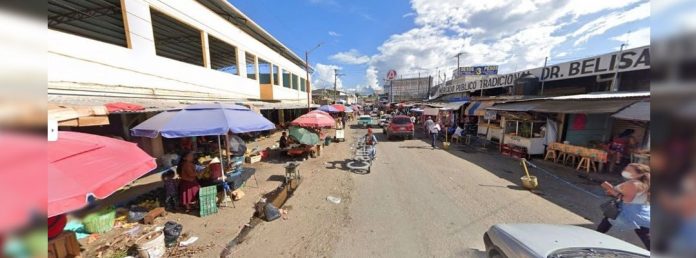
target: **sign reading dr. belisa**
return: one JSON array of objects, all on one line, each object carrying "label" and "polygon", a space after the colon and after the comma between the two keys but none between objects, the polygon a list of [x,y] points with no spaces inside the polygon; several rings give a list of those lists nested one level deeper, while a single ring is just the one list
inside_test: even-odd
[{"label": "sign reading dr. belisa", "polygon": [[513,86],[516,79],[531,74],[545,81],[551,81],[612,73],[618,67],[619,72],[650,69],[650,59],[649,46],[646,46],[637,48],[609,53],[584,59],[552,65],[543,68],[543,76],[541,67],[507,74],[483,76],[467,76],[454,79],[449,85],[441,84],[433,97],[437,97],[441,95],[454,93],[469,92],[485,89]]}]

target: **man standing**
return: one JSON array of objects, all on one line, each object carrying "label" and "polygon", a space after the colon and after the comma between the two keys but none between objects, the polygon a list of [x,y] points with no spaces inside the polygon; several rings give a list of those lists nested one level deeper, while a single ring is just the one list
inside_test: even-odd
[{"label": "man standing", "polygon": [[434,150],[436,148],[435,143],[435,141],[440,130],[440,128],[439,124],[434,122],[432,119],[432,117],[428,117],[428,119],[425,123],[425,126],[429,133],[430,133],[431,139],[431,145]]},{"label": "man standing", "polygon": [[347,120],[347,114],[345,113],[344,112],[341,118],[342,125],[342,129],[345,129]]}]

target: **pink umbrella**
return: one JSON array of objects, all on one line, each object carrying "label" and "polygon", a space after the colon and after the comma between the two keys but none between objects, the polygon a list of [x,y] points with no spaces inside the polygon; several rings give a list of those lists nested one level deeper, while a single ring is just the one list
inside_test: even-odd
[{"label": "pink umbrella", "polygon": [[334,119],[329,115],[322,111],[317,112],[310,112],[299,117],[291,122],[291,125],[302,127],[315,128],[319,128],[334,127],[335,123]]},{"label": "pink umbrella", "polygon": [[332,106],[340,112],[345,112],[345,106],[341,104],[333,104]]},{"label": "pink umbrella", "polygon": [[47,216],[50,217],[79,209],[87,205],[87,198],[90,194],[99,199],[106,198],[120,188],[157,167],[154,159],[133,143],[106,137],[88,134],[72,132],[59,132],[59,137],[57,141],[49,142],[47,154],[48,160],[47,178],[48,186]]}]

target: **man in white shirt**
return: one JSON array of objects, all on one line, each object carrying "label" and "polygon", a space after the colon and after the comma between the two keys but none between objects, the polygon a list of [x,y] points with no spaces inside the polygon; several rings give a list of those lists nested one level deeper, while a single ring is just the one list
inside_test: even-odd
[{"label": "man in white shirt", "polygon": [[435,123],[432,119],[432,117],[428,117],[428,119],[425,123],[425,125],[427,129],[430,134],[431,138],[431,145],[434,150],[436,148],[435,143],[436,139],[438,134],[441,129],[438,123]]}]

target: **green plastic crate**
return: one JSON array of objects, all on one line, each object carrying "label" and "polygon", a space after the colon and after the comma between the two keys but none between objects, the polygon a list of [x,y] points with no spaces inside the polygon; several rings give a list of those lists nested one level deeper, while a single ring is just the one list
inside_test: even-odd
[{"label": "green plastic crate", "polygon": [[199,203],[200,209],[199,213],[200,217],[208,216],[214,214],[218,212],[217,201],[217,186],[210,186],[208,187],[204,187],[200,188],[199,193]]},{"label": "green plastic crate", "polygon": [[109,207],[100,210],[94,213],[87,215],[82,221],[84,225],[86,231],[90,233],[104,233],[109,231],[113,228],[115,221],[115,207]]}]

